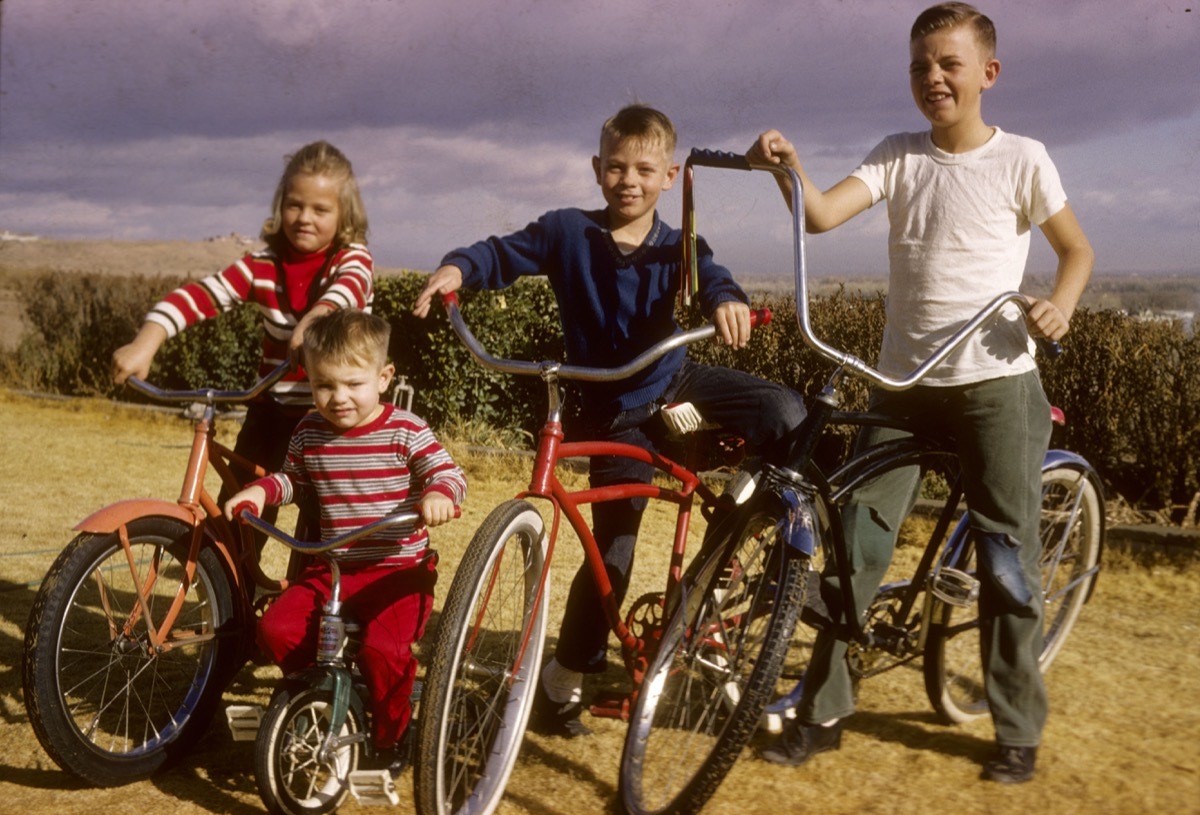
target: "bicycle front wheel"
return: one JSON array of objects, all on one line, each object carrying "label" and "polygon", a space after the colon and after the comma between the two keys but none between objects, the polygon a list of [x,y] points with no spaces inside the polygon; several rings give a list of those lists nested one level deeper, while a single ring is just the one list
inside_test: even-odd
[{"label": "bicycle front wheel", "polygon": [[466,550],[446,598],[426,676],[415,769],[415,794],[418,813],[425,815],[487,815],[498,806],[515,762],[529,717],[543,650],[548,608],[548,569],[544,590],[539,594],[546,557],[546,535],[541,515],[526,501],[513,500],[499,506],[485,519]]},{"label": "bicycle front wheel", "polygon": [[[49,570],[35,598],[25,636],[22,673],[26,711],[42,747],[59,767],[97,786],[118,786],[148,777],[167,762],[186,753],[204,731],[218,702],[238,644],[220,635],[234,616],[228,579],[215,553],[201,548],[192,579],[187,579],[187,555],[193,528],[172,519],[144,517],[127,524],[128,555],[117,534],[80,534],[65,547]],[[170,606],[183,591],[182,605],[162,650],[151,645],[149,630],[158,630]]]},{"label": "bicycle front wheel", "polygon": [[[1038,666],[1044,674],[1063,646],[1089,595],[1097,575],[1104,526],[1102,492],[1085,467],[1065,464],[1042,469],[1042,503],[1040,515],[1041,569],[1043,600],[1043,644]],[[925,655],[925,677],[927,693],[937,713],[948,723],[963,723],[988,713],[983,680],[977,609],[944,607],[934,615],[942,620],[931,627]]]},{"label": "bicycle front wheel", "polygon": [[268,811],[275,815],[329,815],[342,804],[349,792],[348,778],[356,769],[363,746],[361,740],[346,738],[363,733],[363,725],[353,707],[347,710],[346,718],[337,735],[347,740],[324,753],[330,734],[334,703],[332,690],[315,687],[305,687],[298,690],[284,688],[277,693],[264,717],[256,740],[255,759],[256,781],[260,795]]},{"label": "bicycle front wheel", "polygon": [[791,552],[781,538],[782,510],[774,496],[764,495],[755,511],[748,510],[741,531],[706,557],[694,580],[681,585],[680,597],[637,696],[620,764],[620,788],[625,811],[638,814],[695,812],[711,797],[756,729],[766,704],[772,697],[803,599],[805,558]]}]

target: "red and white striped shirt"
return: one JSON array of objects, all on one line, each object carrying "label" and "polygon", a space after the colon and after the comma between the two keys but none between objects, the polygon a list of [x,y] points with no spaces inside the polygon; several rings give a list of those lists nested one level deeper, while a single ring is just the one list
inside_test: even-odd
[{"label": "red and white striped shirt", "polygon": [[[253,303],[261,313],[263,329],[262,352],[258,376],[265,376],[287,358],[288,345],[296,324],[314,305],[323,304],[338,308],[369,309],[373,298],[373,258],[365,245],[351,244],[331,254],[322,252],[305,255],[280,255],[268,248],[247,255],[223,271],[179,287],[154,306],[145,320],[163,326],[169,339],[193,324],[216,316],[244,302]],[[283,404],[312,405],[311,388],[302,369],[291,372],[271,390],[275,398]]]},{"label": "red and white striped shirt", "polygon": [[[322,540],[328,540],[395,513],[414,511],[421,496],[432,491],[443,493],[459,506],[464,501],[467,486],[465,476],[420,417],[385,403],[380,417],[364,426],[341,432],[314,411],[303,418],[293,433],[283,471],[253,482],[267,492],[267,505],[289,504],[306,492],[319,502]],[[424,526],[395,526],[347,545],[348,560],[403,564],[424,556],[429,537]]]}]

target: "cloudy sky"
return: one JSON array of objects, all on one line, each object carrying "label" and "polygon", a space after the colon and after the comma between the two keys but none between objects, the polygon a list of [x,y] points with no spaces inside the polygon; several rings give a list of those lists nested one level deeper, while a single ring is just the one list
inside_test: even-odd
[{"label": "cloudy sky", "polygon": [[[0,230],[49,236],[136,239],[198,239],[235,232],[256,235],[287,154],[308,141],[326,137],[354,161],[372,222],[370,241],[380,267],[431,269],[448,248],[520,227],[549,208],[600,204],[590,165],[601,121],[631,100],[658,105],[676,120],[682,151],[694,146],[743,151],[765,127],[778,126],[798,145],[814,180],[827,187],[845,176],[884,134],[925,128],[907,89],[907,32],[926,0],[297,0],[4,0],[0,5]],[[1189,0],[996,0],[981,6],[998,25],[1002,77],[983,101],[987,122],[1045,142],[1097,253],[1100,272],[1200,271],[1200,11]],[[767,173],[699,172],[699,227],[734,271],[769,273],[786,266],[786,213]],[[878,274],[886,265],[884,213],[878,208],[839,230],[810,240],[814,269],[828,275]],[[1039,237],[1030,258],[1030,271],[1052,270],[1052,256]],[[660,210],[668,223],[680,223],[679,187],[664,196]]]}]

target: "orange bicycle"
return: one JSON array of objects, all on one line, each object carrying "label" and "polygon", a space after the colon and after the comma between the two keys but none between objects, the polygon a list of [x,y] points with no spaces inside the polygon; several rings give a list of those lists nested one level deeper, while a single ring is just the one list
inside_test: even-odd
[{"label": "orange bicycle", "polygon": [[75,525],[79,534],[59,553],[35,596],[24,641],[22,677],[27,715],[44,750],[59,767],[94,785],[115,786],[146,778],[172,759],[185,755],[206,729],[228,683],[248,658],[254,639],[256,587],[279,592],[286,583],[264,575],[251,539],[226,521],[204,482],[211,467],[227,487],[240,487],[231,465],[263,476],[266,472],[215,440],[216,406],[246,403],[266,393],[289,369],[285,363],[246,391],[167,391],[131,377],[129,385],[157,402],[192,405],[197,409],[192,444],[178,501],[130,498],[100,509]]}]

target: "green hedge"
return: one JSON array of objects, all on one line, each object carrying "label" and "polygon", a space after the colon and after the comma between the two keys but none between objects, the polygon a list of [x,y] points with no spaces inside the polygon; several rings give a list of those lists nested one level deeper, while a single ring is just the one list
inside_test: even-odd
[{"label": "green hedge", "polygon": [[[1175,323],[1137,321],[1114,311],[1078,311],[1059,360],[1042,368],[1047,393],[1067,414],[1068,426],[1058,431],[1053,444],[1078,451],[1094,463],[1111,489],[1135,504],[1155,509],[1186,504],[1200,487],[1200,342]],[[111,351],[132,337],[150,305],[179,281],[75,275],[44,275],[20,292],[29,330],[16,351],[3,355],[3,377],[6,385],[73,395],[127,396],[108,381]],[[498,375],[477,364],[455,338],[442,313],[420,321],[408,312],[425,279],[420,273],[378,279],[375,311],[393,322],[393,358],[417,391],[417,410],[437,427],[465,418],[492,426],[535,433],[545,412],[544,384],[533,378]],[[241,387],[252,380],[256,369],[259,330],[253,309],[242,309],[188,330],[162,348],[151,379],[167,387]],[[554,298],[544,281],[526,279],[504,292],[461,295],[464,313],[483,346],[494,356],[523,359],[561,359],[563,346]],[[713,342],[693,346],[691,353],[698,360],[740,368],[812,395],[822,385],[830,370],[799,340],[792,297],[760,296],[755,305],[769,305],[777,316],[770,326],[755,332],[749,349],[735,353]],[[882,297],[841,292],[815,298],[810,311],[815,332],[829,343],[872,362],[880,344],[884,320]],[[862,407],[866,389],[851,381],[845,388],[849,407]],[[702,317],[694,313],[680,315],[684,324],[697,325]],[[568,420],[578,404],[568,401]]]}]

